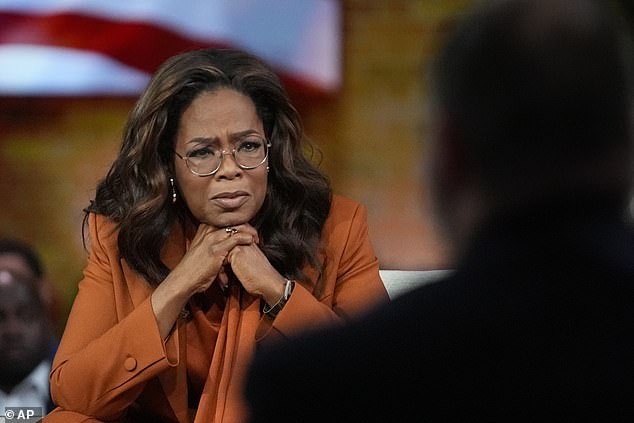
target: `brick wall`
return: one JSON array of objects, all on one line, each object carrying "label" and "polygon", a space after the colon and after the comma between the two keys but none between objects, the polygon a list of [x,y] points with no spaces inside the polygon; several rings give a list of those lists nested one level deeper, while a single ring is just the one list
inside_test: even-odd
[{"label": "brick wall", "polygon": [[422,78],[430,59],[455,19],[471,1],[463,0],[344,0],[343,5],[344,38],[343,43],[343,65],[344,81],[341,91],[335,98],[302,107],[308,133],[320,146],[324,153],[322,166],[331,177],[335,190],[362,202],[368,207],[370,234],[383,268],[437,268],[446,266],[442,245],[431,229],[422,204],[421,168],[420,160],[426,137],[423,115],[426,87]]}]

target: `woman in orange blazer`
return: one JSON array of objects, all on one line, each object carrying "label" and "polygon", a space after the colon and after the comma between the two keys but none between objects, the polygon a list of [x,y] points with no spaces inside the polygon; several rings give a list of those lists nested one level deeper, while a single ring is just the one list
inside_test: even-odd
[{"label": "woman in orange blazer", "polygon": [[239,50],[198,50],[177,55],[161,66],[130,114],[121,150],[104,180],[99,183],[93,203],[86,209],[90,254],[49,378],[56,408],[44,422],[114,421],[191,422],[242,422],[246,416],[242,396],[244,372],[258,343],[283,340],[288,334],[322,325],[343,322],[388,297],[378,274],[378,263],[369,240],[365,207],[332,193],[327,180],[306,156],[300,120],[277,77],[263,62]]}]

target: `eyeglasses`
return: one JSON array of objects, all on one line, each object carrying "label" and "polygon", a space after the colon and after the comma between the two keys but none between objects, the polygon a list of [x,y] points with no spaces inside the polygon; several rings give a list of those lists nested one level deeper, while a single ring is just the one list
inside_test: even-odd
[{"label": "eyeglasses", "polygon": [[268,156],[268,149],[272,146],[266,139],[258,135],[249,135],[239,141],[235,147],[230,151],[221,150],[212,145],[202,145],[188,152],[183,156],[174,150],[174,152],[180,159],[184,160],[189,170],[194,174],[198,176],[207,176],[212,175],[218,171],[226,154],[231,154],[239,168],[247,170],[257,168],[265,162]]}]

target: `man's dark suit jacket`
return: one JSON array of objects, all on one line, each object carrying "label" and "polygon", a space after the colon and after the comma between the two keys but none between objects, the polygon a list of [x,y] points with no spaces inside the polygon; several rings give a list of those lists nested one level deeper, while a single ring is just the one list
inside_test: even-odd
[{"label": "man's dark suit jacket", "polygon": [[429,417],[439,420],[518,421],[589,419],[596,421],[632,420],[634,416],[634,235],[629,226],[614,209],[602,209],[602,202],[598,199],[566,205],[549,204],[511,217],[495,219],[478,234],[448,279],[409,292],[350,326],[305,335],[285,345],[280,344],[258,352],[251,370],[246,395],[252,407],[251,422],[312,422],[423,421]]}]

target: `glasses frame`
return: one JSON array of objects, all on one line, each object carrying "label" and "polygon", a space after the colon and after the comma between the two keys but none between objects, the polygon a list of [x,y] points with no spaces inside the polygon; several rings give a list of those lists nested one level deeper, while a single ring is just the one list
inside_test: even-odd
[{"label": "glasses frame", "polygon": [[244,170],[251,170],[256,168],[260,166],[265,163],[268,158],[269,150],[272,145],[266,138],[260,137],[264,142],[265,149],[265,153],[264,157],[261,162],[256,165],[250,166],[246,166],[242,165],[237,161],[236,156],[236,148],[231,149],[231,151],[222,150],[220,160],[217,167],[210,172],[204,173],[199,173],[193,170],[190,166],[189,157],[180,154],[175,150],[173,150],[177,157],[185,161],[186,166],[191,173],[197,176],[203,177],[208,176],[214,175],[220,168],[224,160],[225,155],[232,155],[233,159],[237,166]]}]

